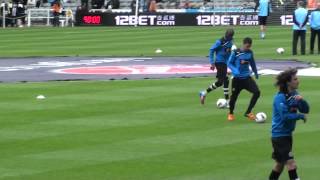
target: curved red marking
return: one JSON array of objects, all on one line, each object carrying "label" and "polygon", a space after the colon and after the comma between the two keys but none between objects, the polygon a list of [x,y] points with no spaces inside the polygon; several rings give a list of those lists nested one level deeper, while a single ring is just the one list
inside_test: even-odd
[{"label": "curved red marking", "polygon": [[173,66],[175,67],[171,67],[169,71],[167,72],[172,73],[184,74],[191,73],[212,73],[212,70],[208,69],[211,67],[209,66]]},{"label": "curved red marking", "polygon": [[63,69],[59,71],[59,72],[67,74],[131,74],[132,72],[132,70],[129,70],[125,68],[118,66],[120,67],[112,66],[108,67],[108,66],[106,67],[87,67],[73,68]]},{"label": "curved red marking", "polygon": [[71,68],[56,70],[55,72],[66,74],[86,74],[107,75],[119,75],[142,74],[195,74],[208,73],[212,73],[212,69],[211,71],[209,65],[135,65],[133,66],[105,66],[87,67]]}]

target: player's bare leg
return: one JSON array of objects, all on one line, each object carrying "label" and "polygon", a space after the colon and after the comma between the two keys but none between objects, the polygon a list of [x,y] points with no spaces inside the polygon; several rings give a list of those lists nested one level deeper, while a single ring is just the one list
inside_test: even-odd
[{"label": "player's bare leg", "polygon": [[265,25],[261,25],[260,28],[260,38],[263,39],[265,38],[266,26]]},{"label": "player's bare leg", "polygon": [[200,99],[201,104],[204,104],[205,102],[206,95],[212,91],[223,85],[223,82],[224,80],[220,78],[218,78],[218,80],[214,83],[210,85],[209,86],[206,90],[202,91],[199,93]]},{"label": "player's bare leg", "polygon": [[200,99],[200,103],[203,105],[205,103],[205,99],[207,94],[207,91],[202,91],[199,93]]},{"label": "player's bare leg", "polygon": [[223,87],[224,95],[227,102],[227,104],[225,108],[229,109],[229,79],[227,76],[225,80],[224,79]]}]

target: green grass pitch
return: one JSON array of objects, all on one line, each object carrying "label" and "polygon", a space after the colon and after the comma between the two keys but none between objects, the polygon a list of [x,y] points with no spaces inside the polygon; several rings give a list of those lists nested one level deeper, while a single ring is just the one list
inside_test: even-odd
[{"label": "green grass pitch", "polygon": [[[263,124],[251,123],[242,116],[248,103],[249,93],[243,92],[239,98],[235,113],[237,120],[231,123],[226,121],[227,110],[220,110],[215,107],[215,101],[223,95],[222,88],[208,95],[207,104],[201,107],[198,97],[198,91],[208,86],[212,78],[169,79],[159,80],[66,82],[16,83],[0,84],[0,180],[68,180],[72,179],[83,180],[236,180],[262,180],[267,178],[272,166],[270,136],[270,122],[272,99],[276,90],[272,85],[275,77],[263,76],[258,81],[262,94],[254,112],[265,111],[269,117],[267,122]],[[219,37],[225,28],[200,28],[182,27],[180,28],[95,28],[53,29],[5,29],[0,34],[1,43],[0,56],[12,57],[37,56],[109,55],[120,56],[151,56],[158,46],[164,50],[163,56],[206,56],[208,48],[215,39]],[[311,180],[319,179],[319,160],[320,114],[318,110],[320,105],[318,78],[301,77],[300,91],[311,105],[311,112],[308,123],[298,122],[294,138],[294,151],[298,165],[298,172],[302,179]],[[289,28],[270,27],[265,41],[258,40],[257,29],[236,27],[236,40],[238,45],[242,37],[253,34],[257,59],[272,58],[279,59],[292,58],[289,52],[291,32]],[[318,63],[319,55],[293,57]],[[281,56],[274,53],[278,45],[287,49],[286,54]],[[47,96],[46,100],[35,100],[39,93]],[[288,179],[286,170],[280,180]]]},{"label": "green grass pitch", "polygon": [[[224,31],[229,27],[167,27],[160,28],[152,27],[141,27],[137,28],[127,27],[83,27],[81,28],[43,28],[9,29],[1,30],[0,37],[1,41],[0,48],[0,57],[15,57],[38,56],[152,56],[156,55],[154,52],[157,47],[163,50],[162,56],[206,56],[210,47],[216,40],[224,35]],[[291,27],[270,26],[267,31],[267,35],[265,40],[259,40],[259,27],[234,27],[235,31],[235,44],[240,47],[243,38],[249,36],[253,38],[253,48],[256,58],[261,59],[271,58],[274,59],[298,59],[311,61],[316,63],[320,62],[318,55],[297,56],[293,57],[291,55],[292,32]],[[286,51],[284,55],[279,55],[275,52],[278,47],[283,47]],[[309,37],[310,33],[308,31],[307,36],[307,51],[309,46]]]}]

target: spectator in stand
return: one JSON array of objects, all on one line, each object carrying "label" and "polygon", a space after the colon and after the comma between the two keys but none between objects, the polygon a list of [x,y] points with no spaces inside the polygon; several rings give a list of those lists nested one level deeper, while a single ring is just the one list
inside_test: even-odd
[{"label": "spectator in stand", "polygon": [[131,14],[132,12],[134,15],[136,8],[136,0],[132,0],[130,6],[131,10]]},{"label": "spectator in stand", "polygon": [[[0,5],[1,5],[0,8],[0,15],[1,17],[3,15],[3,11],[5,11],[7,17],[8,12],[8,8],[9,8],[7,3],[3,2],[1,2]],[[2,18],[0,18],[0,23],[2,27],[3,25],[3,23],[5,23],[6,27],[9,23],[9,21],[10,20],[6,19],[5,22],[1,21],[4,19]]]},{"label": "spectator in stand", "polygon": [[26,2],[22,0],[19,0],[17,11],[17,15],[19,19],[18,20],[18,25],[19,27],[23,27],[25,23],[25,18],[26,16],[25,11],[25,7],[26,3],[25,5]]},{"label": "spectator in stand", "polygon": [[211,8],[208,3],[211,1],[209,0],[203,0],[202,5],[200,8],[200,9],[205,10],[210,9]]},{"label": "spectator in stand", "polygon": [[184,3],[184,4],[182,8],[186,9],[190,9],[191,7],[191,2],[190,4],[189,0],[186,0]]},{"label": "spectator in stand", "polygon": [[53,6],[56,1],[57,0],[48,0],[48,3],[50,3],[50,6]]},{"label": "spectator in stand", "polygon": [[9,23],[11,26],[12,27],[16,27],[17,25],[18,8],[18,0],[13,0],[10,4],[9,2],[8,8],[9,6]]},{"label": "spectator in stand", "polygon": [[62,8],[62,4],[61,6],[60,0],[56,0],[53,4],[52,8],[53,10],[53,17],[54,15],[53,21],[53,25],[54,27],[58,27],[59,25],[59,18]]},{"label": "spectator in stand", "polygon": [[310,44],[310,54],[313,54],[314,52],[314,45],[316,37],[317,35],[318,37],[318,54],[320,54],[320,3],[318,3],[318,6],[316,10],[311,13],[310,18],[310,27],[311,31]]},{"label": "spectator in stand", "polygon": [[88,0],[81,0],[81,4],[80,9],[87,9],[88,7]]},{"label": "spectator in stand", "polygon": [[319,0],[308,0],[307,3],[308,7],[307,5],[308,9],[316,9],[317,8],[317,4],[318,2],[317,1]]},{"label": "spectator in stand", "polygon": [[119,9],[120,7],[120,1],[118,0],[109,0],[106,6],[107,9]]},{"label": "spectator in stand", "polygon": [[102,8],[104,4],[104,0],[93,0],[91,1],[92,9],[101,9]]},{"label": "spectator in stand", "polygon": [[38,8],[40,8],[41,4],[41,0],[37,0],[36,3],[35,7]]},{"label": "spectator in stand", "polygon": [[151,0],[149,6],[149,12],[156,12],[157,8],[156,0]]}]

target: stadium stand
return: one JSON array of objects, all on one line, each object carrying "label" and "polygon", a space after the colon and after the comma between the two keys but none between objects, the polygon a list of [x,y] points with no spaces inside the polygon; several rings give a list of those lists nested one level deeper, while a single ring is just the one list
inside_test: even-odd
[{"label": "stadium stand", "polygon": [[[254,1],[252,0],[199,0],[158,0],[157,3],[157,9],[199,9],[210,10],[215,9],[218,11],[240,11],[244,9],[253,9],[255,5]],[[131,9],[131,6],[132,0],[120,0],[120,9]],[[148,3],[149,2],[145,2],[141,4],[147,5]]]},{"label": "stadium stand", "polygon": [[[81,5],[81,1],[79,0],[69,0],[65,1],[62,1],[62,4],[64,8],[68,8],[74,10],[75,10]],[[51,3],[49,1],[47,2],[40,1],[40,8],[51,8]],[[32,2],[33,3],[28,3],[28,8],[36,8],[36,3]]]},{"label": "stadium stand", "polygon": [[[167,13],[213,13],[215,12],[228,14],[226,13],[253,12],[257,0],[156,0],[156,12]],[[129,13],[134,12],[136,0],[61,0],[63,9],[61,15],[65,17],[64,13],[70,10],[75,13],[80,9],[85,11],[90,10],[90,12],[102,12],[125,13]],[[20,17],[24,18],[30,14],[33,22],[39,22],[39,24],[44,24],[49,25],[51,24],[49,16],[52,16],[51,7],[52,9],[52,3],[57,0],[24,0],[25,2],[23,5],[25,9],[24,13],[20,13]],[[297,0],[272,0],[272,6],[273,12],[287,13],[291,14],[295,8]],[[10,14],[12,11],[12,1],[18,1],[16,0],[2,0],[1,6],[6,8],[7,24],[11,22],[12,15]],[[140,7],[139,12],[148,12],[151,0],[139,0]],[[318,0],[308,0],[308,6],[310,10]],[[0,11],[3,12],[3,7]],[[23,21],[26,22],[25,18]]]},{"label": "stadium stand", "polygon": [[[203,11],[228,12],[232,12],[253,11],[255,4],[255,0],[156,0],[157,4],[157,9],[190,9],[188,10],[197,9]],[[65,9],[70,9],[74,11],[79,7],[83,6],[87,6],[87,4],[90,4],[88,8],[91,9],[106,9],[110,8],[115,9],[122,9],[131,10],[133,2],[135,3],[135,0],[120,0],[119,1],[119,8],[110,7],[110,2],[117,1],[119,0],[62,0],[62,4]],[[277,1],[272,1],[273,7],[278,10],[289,9],[294,9],[295,5],[295,0],[275,0]],[[55,0],[29,0],[25,8],[34,8],[38,7],[46,9],[47,8],[51,8],[51,3]],[[148,11],[149,0],[141,0],[140,3],[140,8],[144,11]],[[38,13],[43,13],[42,11]]]}]

